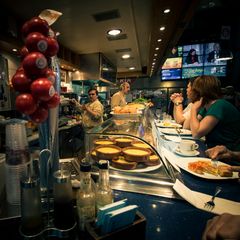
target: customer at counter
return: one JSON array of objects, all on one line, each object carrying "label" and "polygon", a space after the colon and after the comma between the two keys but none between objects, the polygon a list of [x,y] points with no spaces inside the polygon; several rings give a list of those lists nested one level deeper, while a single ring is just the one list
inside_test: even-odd
[{"label": "customer at counter", "polygon": [[78,111],[82,112],[82,118],[83,126],[86,128],[91,128],[100,125],[103,121],[103,106],[98,99],[98,91],[95,89],[90,89],[88,92],[88,94],[90,102],[82,105],[78,103],[75,99],[72,99],[71,102]]},{"label": "customer at counter", "polygon": [[202,240],[209,240],[226,239],[239,240],[240,238],[240,216],[238,215],[234,215],[225,213],[218,216],[216,216],[209,220],[207,222],[202,238]]},{"label": "customer at counter", "polygon": [[193,138],[200,138],[206,135],[206,143],[209,148],[219,145],[225,145],[228,149],[236,151],[240,151],[240,141],[239,143],[240,135],[240,112],[232,104],[225,100],[221,98],[221,93],[220,82],[216,77],[212,76],[200,76],[195,79],[193,84],[192,89],[193,98],[197,100],[193,104],[191,110],[190,126]]},{"label": "customer at counter", "polygon": [[206,150],[205,152],[207,156],[214,160],[222,160],[220,159],[227,160],[234,160],[239,161],[239,165],[240,163],[240,152],[238,151],[232,151],[228,149],[226,148],[228,147],[221,145],[219,145],[212,148]]},{"label": "customer at counter", "polygon": [[192,85],[194,81],[195,78],[190,78],[187,87],[187,92],[188,106],[187,104],[186,108],[183,108],[184,99],[181,93],[173,93],[170,97],[170,98],[174,105],[173,110],[173,115],[174,119],[178,124],[182,124],[184,129],[190,129],[190,113],[192,105],[192,94],[191,96],[192,89]]},{"label": "customer at counter", "polygon": [[123,107],[123,106],[127,105],[126,99],[126,95],[129,93],[130,89],[130,84],[127,82],[125,82],[120,85],[120,91],[117,92],[112,96],[111,101],[111,109],[112,109],[117,106]]}]

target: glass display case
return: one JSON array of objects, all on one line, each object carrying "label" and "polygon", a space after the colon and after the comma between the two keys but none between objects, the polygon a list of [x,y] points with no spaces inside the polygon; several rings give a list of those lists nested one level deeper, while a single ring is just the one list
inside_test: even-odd
[{"label": "glass display case", "polygon": [[154,116],[150,108],[144,109],[142,114],[133,117],[131,114],[127,114],[114,116],[106,121],[101,125],[92,129],[87,131],[85,137],[85,144],[86,160],[93,163],[93,175],[98,175],[97,161],[101,159],[108,159],[110,163],[110,178],[113,189],[122,190],[140,193],[144,193],[153,195],[169,197],[175,197],[172,188],[175,179],[174,172],[170,165],[161,156],[161,155],[157,149],[158,140],[153,127]]}]

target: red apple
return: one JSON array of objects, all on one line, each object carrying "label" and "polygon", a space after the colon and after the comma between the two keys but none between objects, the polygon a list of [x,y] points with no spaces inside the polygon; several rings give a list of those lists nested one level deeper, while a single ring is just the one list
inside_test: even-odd
[{"label": "red apple", "polygon": [[26,46],[23,46],[20,50],[20,55],[23,60],[25,57],[29,52]]},{"label": "red apple", "polygon": [[37,107],[36,101],[34,99],[31,94],[27,93],[22,94],[18,95],[16,99],[15,104],[17,110],[24,114],[29,115],[36,111]]},{"label": "red apple", "polygon": [[47,41],[46,37],[42,34],[38,32],[33,32],[29,34],[28,35],[25,42],[26,46],[30,53],[31,52],[39,52],[44,53],[47,49],[48,44]]},{"label": "red apple", "polygon": [[57,54],[58,50],[59,50],[59,46],[57,40],[51,37],[47,37],[47,41],[48,45],[45,55],[46,53],[46,56],[51,57]]},{"label": "red apple", "polygon": [[60,97],[58,93],[55,93],[51,99],[43,103],[45,104],[44,106],[46,105],[47,108],[54,108],[58,106],[60,102]]},{"label": "red apple", "polygon": [[47,67],[47,60],[43,54],[39,52],[31,52],[33,53],[29,53],[24,59],[22,63],[23,65],[24,70],[26,74],[26,75],[30,76],[35,75],[42,75],[46,73]]},{"label": "red apple", "polygon": [[49,28],[49,26],[46,20],[42,19],[39,17],[34,17],[25,23],[22,28],[22,33],[25,38],[29,33],[33,32],[37,32],[41,33],[45,36],[48,36]]},{"label": "red apple", "polygon": [[52,82],[52,84],[54,84],[56,80],[56,74],[51,70],[53,69],[48,68],[46,71],[46,78]]},{"label": "red apple", "polygon": [[18,71],[12,78],[12,84],[15,91],[24,92],[28,92],[30,91],[31,79],[26,76],[23,71]]},{"label": "red apple", "polygon": [[51,81],[50,81],[46,78],[38,78],[37,80],[33,81],[33,83],[31,85],[31,91],[32,95],[38,99],[43,101],[47,101],[51,99],[55,93],[55,90]]},{"label": "red apple", "polygon": [[32,121],[36,123],[41,123],[45,121],[48,117],[48,110],[43,107],[39,106],[34,113],[29,116]]}]

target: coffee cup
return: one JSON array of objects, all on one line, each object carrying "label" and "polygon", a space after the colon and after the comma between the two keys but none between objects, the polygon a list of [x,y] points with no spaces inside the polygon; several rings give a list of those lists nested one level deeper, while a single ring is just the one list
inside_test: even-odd
[{"label": "coffee cup", "polygon": [[198,148],[198,144],[195,143],[195,141],[191,140],[182,139],[180,142],[179,147],[180,151],[186,152],[190,152],[191,150],[191,152],[197,149]]}]

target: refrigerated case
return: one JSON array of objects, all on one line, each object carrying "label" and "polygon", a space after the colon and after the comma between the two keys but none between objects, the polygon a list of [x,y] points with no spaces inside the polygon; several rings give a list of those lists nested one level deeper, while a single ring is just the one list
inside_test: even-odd
[{"label": "refrigerated case", "polygon": [[114,116],[106,121],[101,125],[92,129],[87,131],[85,137],[85,143],[86,161],[90,161],[93,165],[93,176],[98,174],[97,162],[102,157],[96,155],[96,148],[97,150],[96,140],[110,140],[114,141],[119,137],[132,139],[128,145],[121,146],[116,142],[110,145],[116,145],[121,148],[121,155],[126,148],[133,146],[133,143],[140,142],[148,146],[151,152],[151,155],[156,155],[159,159],[159,164],[152,166],[145,165],[145,163],[137,163],[137,167],[130,170],[126,170],[115,167],[112,163],[113,159],[108,159],[110,162],[110,172],[111,186],[115,189],[161,196],[173,197],[174,193],[172,189],[173,184],[175,181],[174,172],[168,162],[161,158],[159,152],[158,152],[156,136],[152,128],[153,120],[153,112],[147,107],[140,116],[130,118],[126,116],[123,117],[119,116]]}]

